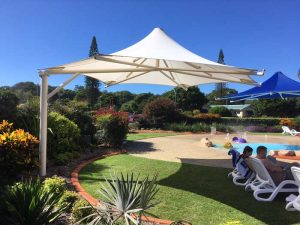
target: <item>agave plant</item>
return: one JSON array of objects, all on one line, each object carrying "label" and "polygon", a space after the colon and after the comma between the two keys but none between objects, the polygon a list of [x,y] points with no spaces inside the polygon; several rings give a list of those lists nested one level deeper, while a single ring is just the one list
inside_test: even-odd
[{"label": "agave plant", "polygon": [[27,181],[18,183],[11,187],[4,196],[3,207],[5,211],[5,218],[6,224],[31,225],[46,225],[54,223],[62,214],[67,206],[58,206],[58,203],[63,193],[58,193],[52,192],[45,190],[40,180],[29,180]]},{"label": "agave plant", "polygon": [[125,176],[121,173],[120,177],[111,175],[111,179],[109,180],[105,177],[106,185],[101,184],[101,187],[99,191],[103,198],[100,205],[94,207],[95,210],[96,211],[83,219],[92,218],[92,220],[88,225],[93,225],[100,224],[100,221],[110,225],[116,224],[120,220],[125,220],[126,224],[128,225],[132,222],[136,225],[140,224],[142,214],[145,214],[148,209],[155,206],[158,202],[154,202],[154,198],[157,192],[158,192],[158,188],[156,183],[157,179],[158,174],[155,174],[151,180],[148,175],[146,178],[140,180],[139,177],[134,177],[133,173],[129,174]]}]

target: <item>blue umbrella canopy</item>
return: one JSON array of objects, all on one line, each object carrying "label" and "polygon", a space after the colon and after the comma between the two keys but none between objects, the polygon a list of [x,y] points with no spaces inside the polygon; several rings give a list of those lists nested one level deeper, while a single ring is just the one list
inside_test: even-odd
[{"label": "blue umbrella canopy", "polygon": [[285,98],[300,97],[300,83],[288,77],[281,72],[276,72],[274,75],[262,83],[260,86],[254,87],[246,91],[236,94],[227,96],[221,99],[228,99],[234,101],[250,100],[257,99],[271,99],[280,98],[284,99]]}]

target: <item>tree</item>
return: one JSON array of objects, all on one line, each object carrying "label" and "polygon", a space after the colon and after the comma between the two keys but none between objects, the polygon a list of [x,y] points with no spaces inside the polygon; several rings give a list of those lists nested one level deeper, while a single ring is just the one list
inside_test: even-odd
[{"label": "tree", "polygon": [[85,87],[83,86],[76,85],[75,88],[76,95],[75,96],[75,100],[80,101],[86,101],[87,99],[87,93]]},{"label": "tree", "polygon": [[39,92],[39,86],[36,84],[32,82],[19,82],[12,86],[10,89],[19,99],[19,100],[20,103],[24,103],[28,100],[34,96],[38,96]]},{"label": "tree", "polygon": [[[214,90],[206,96],[209,101],[209,104],[218,104],[220,105],[224,103],[224,101],[220,100],[216,100],[216,99],[218,95],[218,91],[216,90]],[[229,88],[224,87],[223,92],[224,96],[230,95],[232,94],[236,94],[238,93],[237,90]],[[237,102],[237,104],[241,104],[241,102]]]},{"label": "tree", "polygon": [[200,92],[199,88],[195,86],[191,87],[190,87],[186,90],[185,90],[181,88],[176,88],[170,91],[163,94],[163,96],[170,98],[170,99],[175,101],[175,93],[176,95],[176,99],[177,107],[185,111],[189,111],[194,110],[196,109],[201,110],[202,108],[208,101],[205,96],[202,92]]},{"label": "tree", "polygon": [[[220,98],[221,98],[225,96],[224,91],[224,90],[226,87],[226,83],[222,83],[224,82],[220,83],[217,83],[216,86],[216,90],[215,88],[216,92],[217,96],[215,97]],[[219,52],[218,63],[221,64],[225,64],[224,59],[224,54],[221,48]]]},{"label": "tree", "polygon": [[177,120],[179,115],[179,111],[178,113],[176,106],[176,103],[168,98],[164,97],[160,97],[150,102],[144,107],[143,114],[144,118],[151,122],[153,124],[159,127],[165,122],[173,122]]},{"label": "tree", "polygon": [[156,98],[158,97],[151,93],[141,93],[143,94],[139,94],[135,96],[133,100],[134,102],[137,106],[137,111],[135,112],[139,113],[142,113],[145,106],[145,105]]},{"label": "tree", "polygon": [[97,107],[100,108],[107,108],[114,107],[115,110],[119,109],[120,105],[119,100],[114,94],[115,93],[104,91],[100,96],[97,101]]},{"label": "tree", "polygon": [[256,116],[260,116],[281,117],[294,117],[300,115],[300,106],[299,102],[300,101],[295,98],[290,99],[286,100],[280,99],[261,99],[253,101],[249,101],[254,111],[254,115]]},{"label": "tree", "polygon": [[[89,77],[86,76],[85,79],[85,85],[87,98],[89,105],[94,106],[95,102],[96,103],[100,93],[99,91],[99,87],[100,83],[99,80]],[[97,37],[93,36],[92,42],[90,47],[89,56],[90,57],[94,56],[98,54],[99,54],[98,49],[96,38]]]},{"label": "tree", "polygon": [[0,120],[12,120],[17,110],[17,107],[19,100],[15,94],[8,90],[7,90],[3,89],[5,90],[0,90]]}]

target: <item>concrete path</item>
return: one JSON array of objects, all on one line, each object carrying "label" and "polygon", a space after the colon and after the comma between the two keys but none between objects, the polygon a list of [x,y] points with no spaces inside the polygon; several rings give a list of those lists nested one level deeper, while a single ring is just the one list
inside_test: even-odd
[{"label": "concrete path", "polygon": [[[225,144],[225,134],[221,134],[212,136],[209,134],[192,134],[190,135],[180,135],[147,139],[131,142],[128,143],[126,147],[129,153],[135,156],[143,157],[151,159],[155,159],[185,163],[195,164],[199,165],[219,167],[232,168],[230,157],[227,154],[227,150],[219,148],[208,148],[200,146],[200,141],[203,137],[207,137],[215,144]],[[248,135],[247,139],[250,142],[270,142],[275,143],[296,144],[300,145],[300,138],[288,136],[280,136]],[[229,137],[232,138],[234,134]]]}]

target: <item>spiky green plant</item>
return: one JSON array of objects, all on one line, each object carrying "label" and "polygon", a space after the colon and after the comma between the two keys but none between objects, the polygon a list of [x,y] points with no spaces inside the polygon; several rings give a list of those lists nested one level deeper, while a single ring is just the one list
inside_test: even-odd
[{"label": "spiky green plant", "polygon": [[58,206],[58,203],[63,193],[58,193],[45,190],[42,183],[38,180],[31,180],[33,179],[27,181],[18,183],[8,189],[6,194],[4,198],[3,204],[5,212],[5,218],[2,219],[8,222],[6,224],[31,225],[46,225],[54,223],[62,214],[67,206]]},{"label": "spiky green plant", "polygon": [[123,220],[128,225],[132,222],[137,225],[140,224],[142,214],[145,214],[148,209],[155,206],[158,202],[154,202],[154,197],[158,191],[157,182],[157,174],[154,175],[152,179],[148,176],[143,179],[139,179],[139,177],[134,177],[133,173],[124,175],[121,173],[120,177],[115,174],[110,176],[110,180],[105,177],[106,185],[101,184],[101,187],[99,191],[102,196],[101,202],[98,206],[94,206],[95,211],[83,219],[92,218],[92,220],[88,225],[93,225],[100,224],[100,221],[110,225],[116,224],[118,220]]}]

